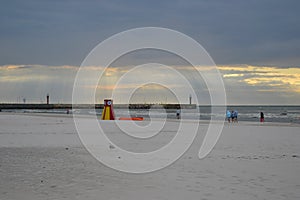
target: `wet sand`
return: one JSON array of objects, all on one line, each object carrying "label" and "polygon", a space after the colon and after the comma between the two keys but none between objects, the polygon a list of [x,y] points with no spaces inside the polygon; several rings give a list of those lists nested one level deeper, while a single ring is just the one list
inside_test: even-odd
[{"label": "wet sand", "polygon": [[[254,122],[240,122],[236,124],[225,124],[221,137],[213,150],[206,158],[199,160],[198,153],[204,133],[207,128],[207,122],[200,122],[199,134],[189,150],[178,160],[170,166],[155,172],[144,174],[128,174],[111,169],[97,161],[82,145],[76,131],[72,117],[68,115],[43,114],[39,115],[0,113],[0,200],[64,199],[202,199],[300,199],[300,125],[289,124],[269,123],[261,124]],[[172,138],[178,124],[176,120],[170,120],[159,138],[145,145],[138,144],[120,137],[120,129],[110,128],[111,139],[129,150],[142,151],[144,147],[149,149],[160,147]]]}]

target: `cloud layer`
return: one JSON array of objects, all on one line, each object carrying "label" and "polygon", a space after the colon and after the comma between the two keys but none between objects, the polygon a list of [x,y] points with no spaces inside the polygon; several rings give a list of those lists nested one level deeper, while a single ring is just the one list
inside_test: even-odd
[{"label": "cloud layer", "polygon": [[135,0],[125,1],[111,1],[107,0],[101,1],[82,1],[78,0],[66,1],[43,1],[29,0],[25,1],[12,0],[2,2],[0,9],[0,64],[28,64],[32,63],[50,65],[79,65],[88,53],[100,42],[116,33],[137,27],[154,26],[170,28],[184,33],[192,37],[205,47],[218,65],[245,63],[255,65],[299,66],[300,38],[299,8],[300,2],[296,0],[256,0],[248,1],[232,0],[228,1],[220,0],[193,0],[185,1],[181,0],[153,1],[148,2]]},{"label": "cloud layer", "polygon": [[[11,0],[0,3],[0,77],[1,89],[0,102],[16,102],[25,97],[28,102],[45,102],[45,95],[50,92],[52,102],[71,102],[72,90],[74,79],[79,66],[88,54],[97,44],[113,35],[126,30],[139,27],[153,26],[169,28],[179,31],[193,38],[205,48],[219,67],[225,83],[228,100],[229,104],[299,104],[300,33],[299,12],[300,1],[294,0],[254,0],[250,1],[232,0],[228,1],[220,0],[191,0],[187,1],[179,0],[172,0],[163,1],[155,0],[147,2],[135,0],[123,1],[117,0],[89,1],[71,0],[61,1]],[[137,53],[118,60],[105,73],[100,86],[90,86],[98,88],[98,101],[111,94],[111,90],[119,77],[126,73],[129,68],[124,66],[145,64],[153,61],[167,65],[176,65],[196,87],[195,89],[204,104],[209,103],[209,96],[203,80],[195,76],[191,72],[187,63],[169,54],[161,52],[147,52],[142,54]],[[154,94],[145,89],[138,90],[139,94],[135,95],[136,101],[154,101],[161,102],[176,101],[170,97],[166,99],[162,87],[152,85]],[[187,98],[183,91],[182,98]],[[91,72],[98,68],[90,68]],[[142,100],[137,96],[145,96]]]},{"label": "cloud layer", "polygon": [[[283,68],[271,66],[234,65],[233,66],[226,65],[222,66],[217,66],[222,75],[226,90],[228,104],[298,104],[300,96],[300,68]],[[24,97],[29,102],[38,103],[45,102],[46,93],[50,93],[51,103],[71,103],[72,99],[72,93],[74,80],[79,67],[75,66],[56,66],[34,65],[4,65],[0,67],[0,80],[1,86],[0,91],[1,97],[0,102],[20,102]],[[118,91],[119,95],[115,102],[120,104],[125,98],[127,89],[138,87],[138,89],[131,99],[132,103],[173,103],[178,101],[169,89],[162,86],[153,84],[141,86],[129,81],[128,83],[124,82],[122,84],[116,85],[120,78],[130,70],[130,67],[109,67],[100,80],[98,85],[92,85],[84,89],[87,90],[97,89],[96,98],[97,102],[102,102],[104,98],[110,97],[113,91]],[[184,75],[187,79],[194,87],[195,92],[199,95],[201,104],[209,104],[209,93],[203,80],[196,80],[190,66],[174,66],[174,68]],[[169,74],[165,77],[175,82],[169,87],[179,88],[180,94],[179,96],[188,102],[188,94],[180,83],[176,84],[176,75]],[[147,73],[139,74],[140,80],[145,76],[149,76],[153,75],[153,83],[157,80],[159,69],[155,71],[149,69]],[[92,74],[96,70],[102,69],[95,66],[89,67],[88,72]],[[89,80],[88,73],[86,79]],[[165,76],[163,73],[159,76]],[[80,102],[84,104],[89,102]]]}]

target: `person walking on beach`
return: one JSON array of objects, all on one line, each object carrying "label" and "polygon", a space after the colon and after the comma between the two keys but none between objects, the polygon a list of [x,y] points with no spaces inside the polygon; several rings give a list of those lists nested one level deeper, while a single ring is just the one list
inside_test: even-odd
[{"label": "person walking on beach", "polygon": [[179,119],[180,119],[180,109],[177,109],[176,114],[176,118]]},{"label": "person walking on beach", "polygon": [[238,112],[239,111],[236,110],[232,111],[231,115],[232,113],[231,119],[232,117],[232,122],[238,122],[238,118],[237,120],[238,116]]},{"label": "person walking on beach", "polygon": [[264,113],[262,112],[260,112],[260,122],[263,123],[264,121]]},{"label": "person walking on beach", "polygon": [[226,117],[228,121],[229,124],[231,120],[231,112],[228,110],[227,109],[226,116]]}]

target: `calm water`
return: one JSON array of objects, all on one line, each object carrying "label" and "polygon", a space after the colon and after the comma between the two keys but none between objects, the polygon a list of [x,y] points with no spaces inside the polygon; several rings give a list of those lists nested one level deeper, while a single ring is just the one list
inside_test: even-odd
[{"label": "calm water", "polygon": [[[227,109],[230,110],[237,110],[239,114],[238,115],[238,121],[259,121],[259,115],[260,111],[264,112],[266,122],[283,122],[300,123],[300,106],[228,106]],[[146,118],[151,118],[149,117],[158,118],[162,118],[166,117],[171,119],[176,117],[176,110],[174,109],[165,110],[163,109],[138,110],[115,109],[115,113],[116,117],[131,116],[138,116]],[[225,113],[217,113],[211,114],[211,106],[200,106],[196,111],[196,109],[188,110],[182,110],[181,114],[182,118],[191,119],[209,120],[213,114],[217,119],[225,119]],[[59,110],[1,110],[7,112],[19,112],[42,113],[66,113],[66,110],[61,109]],[[97,111],[82,109],[77,109],[69,111],[70,113],[75,112],[81,114],[91,114],[101,115],[102,110],[95,110]]]},{"label": "calm water", "polygon": [[[300,106],[228,106],[227,109],[231,111],[232,110],[237,110],[238,112],[238,119],[241,121],[259,121],[260,114],[261,110],[265,115],[265,121],[268,122],[285,122],[300,123]],[[201,117],[206,118],[210,118],[205,115],[209,115],[209,109],[208,107],[200,107],[200,109]]]},{"label": "calm water", "polygon": [[[283,122],[300,123],[300,106],[228,106],[227,109],[231,111],[232,110],[238,110],[238,121],[259,121],[260,114],[261,110],[265,115],[265,122]],[[214,115],[218,119],[225,119],[225,113],[217,113],[211,114],[211,106],[199,106],[197,113],[194,112],[197,110],[184,110],[182,113],[182,117],[190,119],[194,119],[207,120],[211,119],[211,116]],[[161,117],[166,112],[167,118],[176,118],[176,110],[169,109],[171,110],[163,110],[156,112],[155,111],[135,110],[130,111],[130,115],[137,116],[149,117],[149,112],[152,117]],[[126,114],[123,110],[116,110],[115,112],[117,116]]]}]

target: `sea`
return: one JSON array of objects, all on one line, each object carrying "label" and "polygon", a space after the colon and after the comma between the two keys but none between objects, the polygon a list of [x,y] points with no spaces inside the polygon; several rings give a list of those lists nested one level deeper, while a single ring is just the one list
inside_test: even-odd
[{"label": "sea", "polygon": [[[248,106],[242,105],[244,106],[228,106],[223,109],[232,111],[233,110],[238,111],[238,121],[259,121],[260,112],[263,112],[265,116],[265,122],[272,122],[295,123],[300,124],[300,106],[294,106],[278,105],[274,106],[258,105],[254,105]],[[156,108],[152,109],[115,109],[114,111],[116,118],[121,117],[144,117],[145,119],[156,118],[161,118],[176,119],[176,109],[169,109]],[[212,109],[211,106],[198,106],[197,109],[185,109],[181,110],[181,117],[186,119],[190,119],[209,120],[213,117],[220,120],[225,119],[226,115],[225,113],[212,113]],[[2,109],[2,112],[29,113],[42,113],[71,114],[73,113],[85,115],[96,115],[100,118],[102,111],[101,109],[96,110],[86,109],[72,109],[74,110],[58,109],[43,110],[33,109],[20,109],[8,110]]]}]

